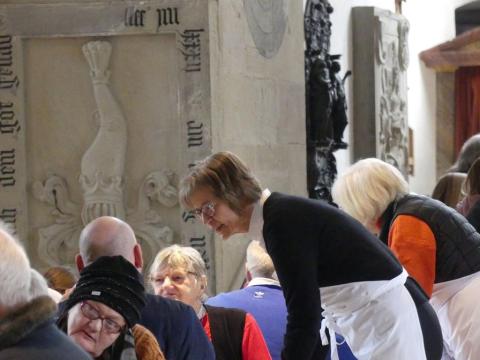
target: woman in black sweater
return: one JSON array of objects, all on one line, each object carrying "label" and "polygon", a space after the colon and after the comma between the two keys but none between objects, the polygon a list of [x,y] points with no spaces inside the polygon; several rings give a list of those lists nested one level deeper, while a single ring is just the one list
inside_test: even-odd
[{"label": "woman in black sweater", "polygon": [[[352,351],[358,359],[438,359],[439,355],[429,356],[431,345],[441,349],[441,336],[437,337],[433,344],[424,345],[422,329],[414,300],[404,285],[407,279],[407,274],[391,252],[359,223],[343,212],[323,202],[261,190],[258,182],[243,162],[232,153],[222,152],[211,155],[197,164],[182,181],[180,187],[180,197],[182,204],[225,240],[235,233],[248,233],[249,237],[264,244],[273,261],[286,298],[288,314],[287,329],[282,359],[318,359],[321,353],[320,344],[334,344],[336,332],[344,336]],[[433,325],[438,324],[432,310],[425,320]],[[336,346],[332,346],[332,359],[337,359]],[[330,329],[330,340],[326,335],[325,329]],[[417,297],[416,301],[425,302]]]}]

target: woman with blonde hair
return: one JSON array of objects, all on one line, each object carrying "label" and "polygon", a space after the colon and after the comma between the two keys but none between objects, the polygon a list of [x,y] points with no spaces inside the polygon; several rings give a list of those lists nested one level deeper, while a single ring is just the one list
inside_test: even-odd
[{"label": "woman with blonde hair", "polygon": [[[423,196],[409,193],[408,185],[398,169],[378,159],[371,158],[359,161],[346,170],[336,181],[332,190],[334,201],[344,210],[358,220],[372,232],[379,235],[380,240],[390,247],[411,276],[415,279],[430,298],[430,302],[438,315],[443,334],[445,353],[456,359],[475,359],[480,353],[480,307],[476,298],[480,290],[480,236],[462,215],[439,201]],[[472,325],[465,326],[466,322]]]},{"label": "woman with blonde hair", "polygon": [[272,360],[260,329],[251,315],[240,310],[209,306],[203,303],[207,298],[206,292],[207,286],[207,273],[205,264],[199,252],[191,247],[173,245],[160,251],[155,258],[150,269],[150,281],[156,295],[180,301],[193,307],[215,349],[216,359],[221,360],[237,359],[242,360]]}]

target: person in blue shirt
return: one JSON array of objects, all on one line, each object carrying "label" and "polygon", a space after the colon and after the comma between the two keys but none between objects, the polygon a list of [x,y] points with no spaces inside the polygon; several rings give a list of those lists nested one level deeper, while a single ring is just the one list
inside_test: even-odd
[{"label": "person in blue shirt", "polygon": [[230,308],[237,308],[252,314],[261,329],[273,360],[281,359],[280,355],[283,345],[283,339],[286,327],[286,309],[285,300],[280,285],[276,276],[274,267],[270,257],[257,241],[252,241],[247,248],[246,261],[246,276],[248,283],[246,287],[240,290],[220,294],[207,300],[208,305]]}]

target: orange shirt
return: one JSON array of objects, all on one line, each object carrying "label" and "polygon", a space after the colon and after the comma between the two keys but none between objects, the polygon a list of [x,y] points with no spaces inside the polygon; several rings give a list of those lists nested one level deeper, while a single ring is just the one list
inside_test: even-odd
[{"label": "orange shirt", "polygon": [[433,232],[427,224],[418,218],[410,215],[398,215],[395,219],[390,228],[388,239],[388,245],[408,272],[420,285],[430,298],[431,296],[435,279],[436,251],[436,241]]}]

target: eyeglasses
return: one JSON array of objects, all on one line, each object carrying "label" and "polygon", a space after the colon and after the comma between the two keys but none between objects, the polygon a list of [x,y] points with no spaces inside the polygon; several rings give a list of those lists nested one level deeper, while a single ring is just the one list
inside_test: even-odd
[{"label": "eyeglasses", "polygon": [[201,220],[205,220],[205,218],[212,218],[215,214],[215,208],[216,204],[212,201],[210,201],[201,206],[201,207],[194,209],[193,209],[189,212]]},{"label": "eyeglasses", "polygon": [[170,282],[175,284],[176,285],[182,285],[185,281],[188,275],[198,276],[198,274],[194,272],[189,271],[187,272],[180,271],[176,271],[168,275],[166,275],[152,276],[151,281],[155,283],[155,285],[160,286],[164,284],[166,278],[168,277],[170,280]]},{"label": "eyeglasses", "polygon": [[124,326],[119,325],[118,323],[111,319],[100,315],[99,311],[92,306],[86,302],[82,302],[80,306],[81,311],[84,316],[88,319],[92,321],[99,319],[101,319],[102,323],[102,330],[105,330],[105,332],[111,334],[115,334],[119,333],[123,330]]}]

